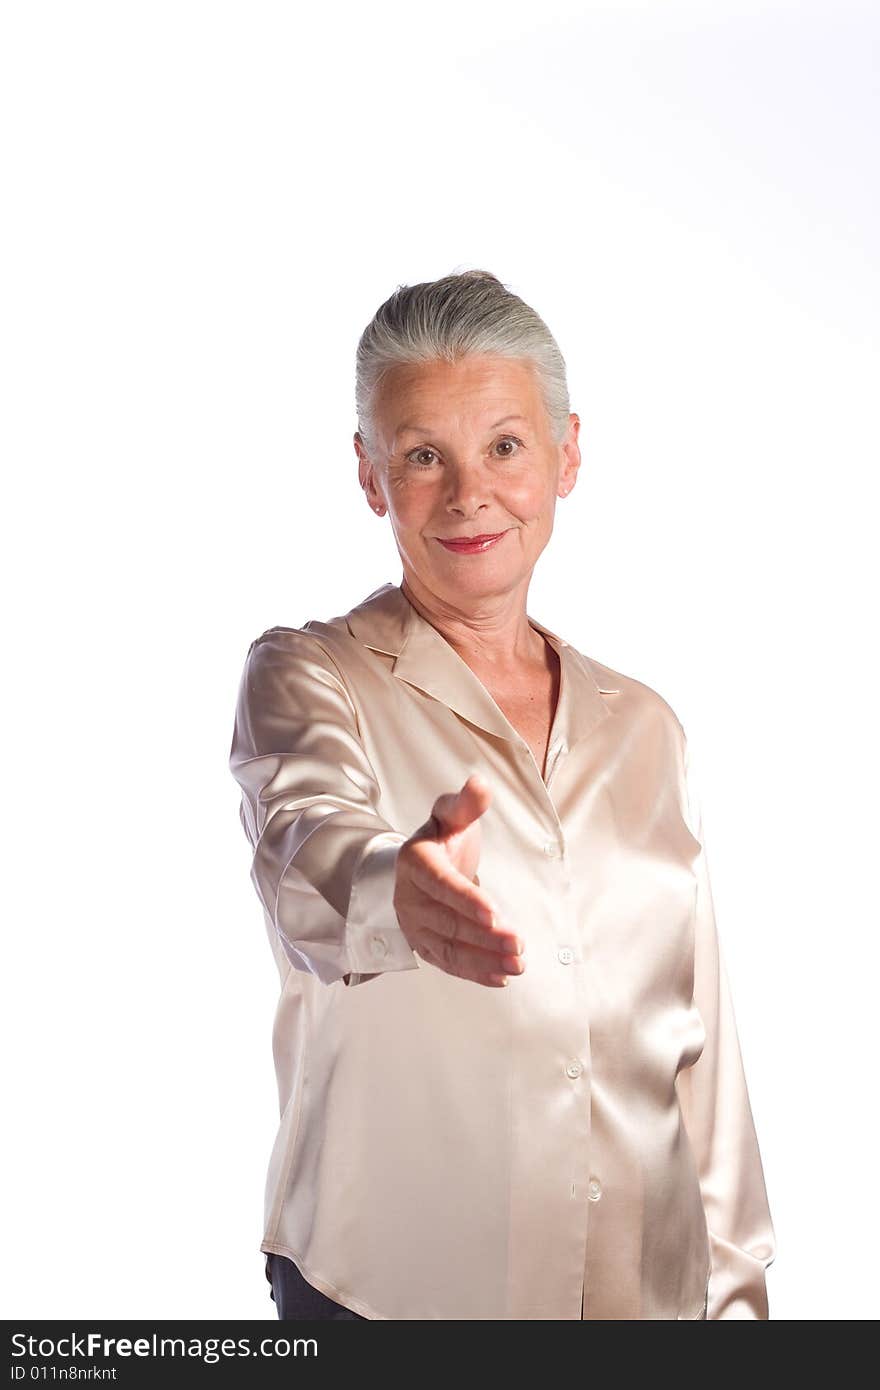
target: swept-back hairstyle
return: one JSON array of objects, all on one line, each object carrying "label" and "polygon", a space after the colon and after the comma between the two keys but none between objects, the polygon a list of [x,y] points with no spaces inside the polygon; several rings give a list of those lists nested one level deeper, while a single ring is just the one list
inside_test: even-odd
[{"label": "swept-back hairstyle", "polygon": [[377,311],[359,339],[356,356],[356,407],[359,432],[369,455],[376,444],[373,412],[378,390],[387,372],[396,366],[442,360],[453,362],[468,354],[489,354],[528,360],[533,366],[549,418],[554,441],[560,444],[568,428],[570,407],[565,362],[555,339],[540,315],[489,271],[474,269],[450,274],[431,282],[399,286]]}]

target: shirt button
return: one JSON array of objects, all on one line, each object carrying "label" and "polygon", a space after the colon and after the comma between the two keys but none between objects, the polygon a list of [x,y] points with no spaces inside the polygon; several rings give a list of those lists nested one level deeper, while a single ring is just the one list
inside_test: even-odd
[{"label": "shirt button", "polygon": [[590,1178],[588,1192],[590,1200],[596,1201],[600,1199],[602,1192],[601,1184],[599,1180],[595,1178]]},{"label": "shirt button", "polygon": [[558,847],[555,841],[549,840],[544,843],[543,848],[543,852],[549,857],[557,857],[559,853]]},{"label": "shirt button", "polygon": [[558,957],[559,961],[565,964],[571,963],[574,959],[574,953],[572,949],[568,948],[560,948],[558,951]]},{"label": "shirt button", "polygon": [[384,957],[387,952],[387,947],[383,938],[379,936],[375,936],[371,938],[370,947],[372,954],[377,957]]},{"label": "shirt button", "polygon": [[577,1078],[582,1074],[583,1066],[579,1060],[573,1059],[566,1065],[566,1074],[571,1078]]}]

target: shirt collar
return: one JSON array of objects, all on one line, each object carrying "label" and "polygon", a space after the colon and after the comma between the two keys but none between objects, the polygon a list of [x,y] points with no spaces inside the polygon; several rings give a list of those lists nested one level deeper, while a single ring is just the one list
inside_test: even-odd
[{"label": "shirt collar", "polygon": [[[400,586],[387,582],[344,616],[351,635],[368,647],[395,657],[392,674],[435,698],[478,727],[511,741],[521,738],[477,676],[444,637],[411,604]],[[528,623],[544,634],[560,655],[561,683],[555,729],[564,745],[569,748],[589,735],[613,710],[613,702],[606,701],[603,696],[619,694],[619,687],[610,685],[593,670],[593,663],[552,630],[529,616]]]}]

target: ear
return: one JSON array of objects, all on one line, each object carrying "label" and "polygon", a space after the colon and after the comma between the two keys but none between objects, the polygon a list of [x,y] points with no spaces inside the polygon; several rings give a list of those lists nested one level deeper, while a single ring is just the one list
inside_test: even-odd
[{"label": "ear", "polygon": [[576,413],[571,413],[569,417],[569,425],[567,433],[560,446],[560,467],[556,493],[560,498],[569,494],[575,485],[581,460],[578,438],[580,426],[580,420]]},{"label": "ear", "polygon": [[376,470],[368,455],[360,432],[356,431],[353,437],[353,441],[358,460],[358,471],[360,485],[366,496],[370,507],[380,516],[385,515],[386,505],[381,490],[377,483]]}]

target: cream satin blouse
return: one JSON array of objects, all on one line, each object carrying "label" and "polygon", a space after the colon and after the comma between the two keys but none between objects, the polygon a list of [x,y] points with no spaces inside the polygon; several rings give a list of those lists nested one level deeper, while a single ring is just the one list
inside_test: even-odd
[{"label": "cream satin blouse", "polygon": [[[263,1250],[292,1258],[313,1287],[368,1319],[768,1319],[765,1271],[775,1258],[775,1241],[725,968],[719,949],[697,797],[684,729],[656,691],[589,658],[530,617],[561,658],[561,685],[544,780],[529,747],[463,659],[390,582],[342,617],[267,630],[249,648],[239,691],[229,766],[242,790],[241,817],[253,854],[251,873],[282,982],[273,1035],[281,1120],[267,1172]],[[448,975],[411,952],[392,904],[398,846],[426,821],[438,794],[458,790],[473,769],[485,773],[495,793],[481,824],[479,880],[525,945],[525,972],[494,989]]]}]

